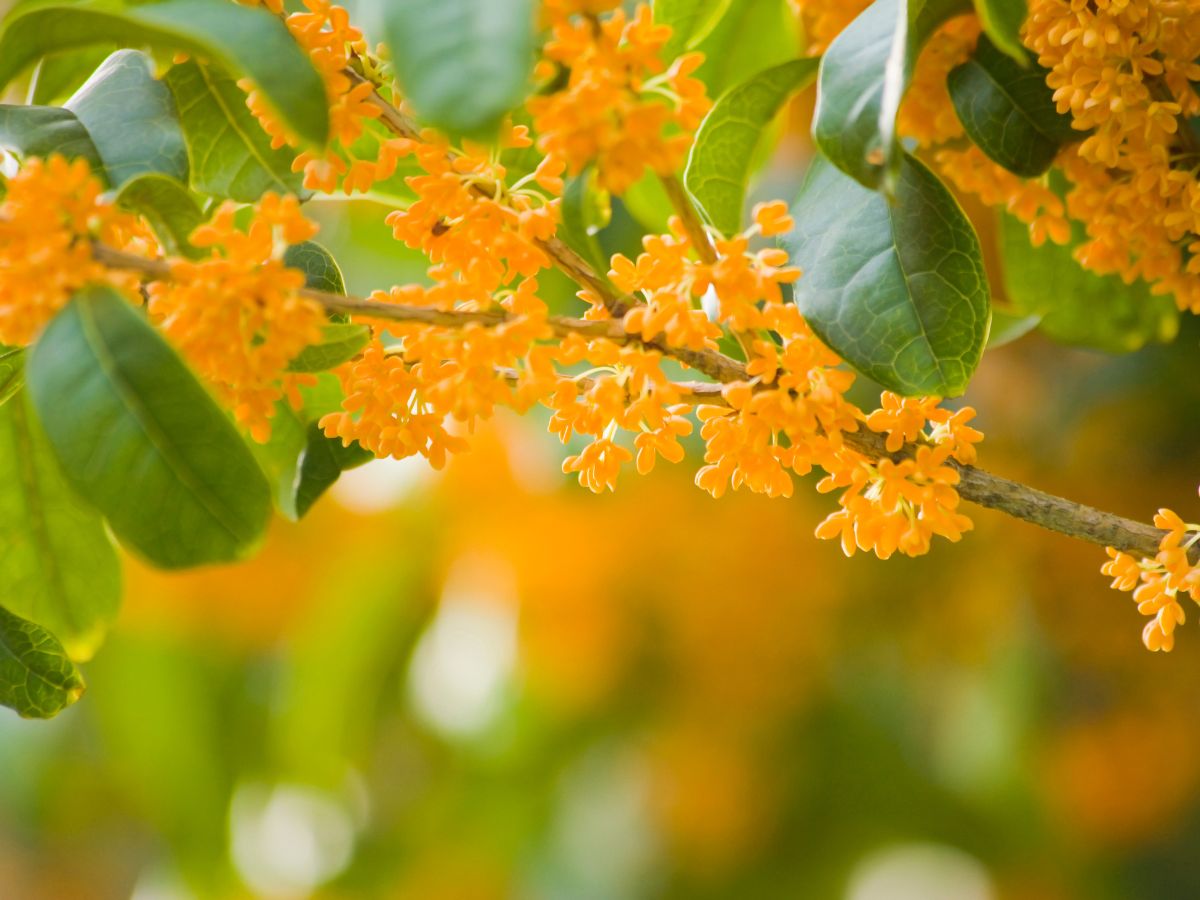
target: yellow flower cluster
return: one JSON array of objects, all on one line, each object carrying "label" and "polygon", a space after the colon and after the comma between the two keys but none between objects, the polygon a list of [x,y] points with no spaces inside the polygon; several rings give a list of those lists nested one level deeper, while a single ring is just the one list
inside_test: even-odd
[{"label": "yellow flower cluster", "polygon": [[94,239],[125,251],[147,255],[155,246],[151,233],[133,216],[120,212],[113,204],[101,198],[102,188],[83,159],[69,162],[57,154],[45,160],[31,159],[6,184],[7,190],[0,205],[0,344],[19,346],[28,345],[80,287],[92,281],[105,281],[123,289],[132,297],[137,297],[137,280],[109,270],[94,260],[90,241]]},{"label": "yellow flower cluster", "polygon": [[213,251],[211,256],[198,262],[182,259],[171,261],[171,278],[148,286],[149,313],[189,362],[213,386],[256,440],[267,441],[275,405],[296,378],[285,374],[287,364],[308,345],[319,340],[325,316],[321,306],[297,293],[304,284],[304,273],[284,266],[281,255],[287,246],[310,239],[317,229],[302,216],[296,198],[267,195],[254,209],[250,222],[243,229],[235,225],[236,205],[222,204],[211,220],[191,234],[193,245]]},{"label": "yellow flower cluster", "polygon": [[1101,572],[1113,578],[1112,587],[1122,591],[1132,591],[1140,613],[1152,617],[1143,630],[1143,642],[1150,651],[1169,651],[1173,649],[1175,627],[1185,621],[1185,613],[1179,601],[1181,593],[1200,603],[1200,567],[1188,556],[1200,539],[1200,525],[1186,523],[1170,509],[1160,509],[1154,519],[1154,524],[1165,532],[1160,542],[1158,553],[1152,558],[1139,559],[1110,547],[1107,551],[1110,558],[1102,567]]}]

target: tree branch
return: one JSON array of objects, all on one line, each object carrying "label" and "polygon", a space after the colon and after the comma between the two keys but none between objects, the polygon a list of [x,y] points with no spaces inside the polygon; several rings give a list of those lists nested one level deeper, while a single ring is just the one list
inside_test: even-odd
[{"label": "tree branch", "polygon": [[[1155,556],[1163,530],[1061,498],[973,467],[952,463],[960,475],[959,494],[964,499],[1069,536],[1141,556]],[[493,327],[512,320],[506,313],[449,311],[381,302],[305,289],[299,293],[331,311],[399,322],[412,322],[445,327],[459,327],[472,323]],[[743,364],[715,351],[693,351],[652,344],[647,345],[713,378],[717,383],[679,383],[678,388],[694,402],[726,406],[721,390],[723,383],[748,380]],[[636,336],[625,333],[618,321],[551,317],[547,320],[557,336],[576,334],[592,338],[603,338],[624,344],[643,345]],[[150,281],[170,278],[170,264],[128,254],[95,242],[93,249],[95,259],[110,268],[137,271]],[[865,429],[842,434],[845,445],[871,459],[903,458],[915,452],[916,447],[910,444],[894,455],[886,450],[884,436]]]}]

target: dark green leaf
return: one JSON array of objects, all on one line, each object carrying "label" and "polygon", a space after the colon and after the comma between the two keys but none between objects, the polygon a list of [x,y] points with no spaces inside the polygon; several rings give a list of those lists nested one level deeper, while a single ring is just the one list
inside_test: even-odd
[{"label": "dark green leaf", "polygon": [[187,151],[171,94],[165,85],[153,77],[153,60],[137,50],[121,50],[111,56],[64,106],[72,111],[87,130],[103,161],[109,183],[116,187],[139,174],[158,173],[186,182],[188,177]]},{"label": "dark green leaf", "polygon": [[1115,353],[1133,351],[1150,342],[1167,342],[1174,338],[1179,326],[1179,314],[1172,297],[1153,296],[1148,286],[1140,280],[1128,286],[1116,275],[1101,276],[1080,267],[1073,257],[1074,248],[1087,239],[1084,226],[1074,223],[1072,242],[1064,247],[1048,241],[1036,249],[1031,244],[1027,226],[1010,216],[1004,214],[1000,234],[1005,290],[1014,314],[1041,316],[1039,330],[1056,341],[1070,345],[1083,346]]},{"label": "dark green leaf", "polygon": [[56,107],[9,105],[0,105],[0,146],[23,157],[45,157],[57,152],[68,159],[83,158],[100,178],[104,179],[104,169],[99,154],[87,130],[71,111]]},{"label": "dark green leaf", "polygon": [[534,0],[404,0],[371,0],[383,24],[383,32],[392,54],[397,78],[416,112],[426,121],[454,133],[482,136],[493,130],[506,113],[521,102],[528,87],[534,48]]},{"label": "dark green leaf", "polygon": [[11,708],[24,718],[51,718],[80,698],[86,688],[79,672],[67,657],[60,643],[49,631],[0,607],[0,704]]},{"label": "dark green leaf", "polygon": [[120,598],[120,569],[116,553],[99,516],[77,499],[67,482],[23,391],[0,408],[0,577],[5,605],[13,612],[53,631],[63,642],[74,659],[90,658],[117,609]]},{"label": "dark green leaf", "polygon": [[306,447],[300,458],[295,491],[295,509],[297,517],[303,517],[322,494],[337,481],[342,472],[364,464],[375,457],[355,442],[345,447],[340,439],[326,437],[316,422],[308,426]]},{"label": "dark green leaf", "polygon": [[344,277],[340,267],[332,255],[324,246],[314,241],[306,241],[288,247],[283,258],[284,264],[289,267],[299,269],[305,273],[307,288],[329,293],[342,295],[346,294]]},{"label": "dark green leaf", "polygon": [[997,47],[1017,61],[1023,62],[1026,57],[1026,51],[1020,39],[1020,30],[1027,15],[1027,0],[974,0],[974,7],[986,34]]},{"label": "dark green leaf", "polygon": [[692,147],[685,174],[686,186],[711,224],[726,236],[741,231],[742,214],[753,155],[766,128],[791,94],[809,84],[816,74],[819,60],[806,58],[795,60],[763,71],[727,92],[716,102],[699,129]]},{"label": "dark green leaf", "polygon": [[125,183],[116,196],[118,204],[123,208],[141,215],[149,223],[168,252],[189,257],[196,257],[202,254],[189,241],[190,234],[203,222],[204,217],[194,198],[182,184],[166,175],[144,174]]},{"label": "dark green leaf", "polygon": [[288,371],[300,373],[315,373],[329,370],[353,358],[367,343],[370,337],[370,330],[367,326],[355,324],[332,323],[324,326],[322,341],[307,347],[289,363]]},{"label": "dark green leaf", "polygon": [[234,427],[172,350],[136,310],[110,288],[96,286],[82,290],[50,324],[31,353],[27,375],[31,394],[48,436],[69,479],[84,498],[105,515],[120,540],[156,565],[173,568],[238,559],[254,546],[265,528],[270,506],[270,490],[256,462]]},{"label": "dark green leaf", "polygon": [[901,163],[894,202],[858,184],[824,159],[815,159],[793,210],[797,225],[784,241],[795,263],[805,271],[794,290],[795,301],[816,333],[848,362],[884,386],[901,394],[953,396],[963,392],[980,358],[988,330],[989,296],[978,237],[949,191],[924,165],[905,155]]},{"label": "dark green leaf", "polygon": [[329,133],[328,109],[324,83],[310,61],[291,36],[283,22],[264,9],[255,9],[220,0],[168,0],[119,8],[107,2],[76,4],[46,3],[13,12],[0,35],[0,89],[25,68],[47,54],[103,43],[183,51],[216,63],[239,77],[249,77],[295,133],[312,144],[325,145]]},{"label": "dark green leaf", "polygon": [[192,187],[201,193],[246,203],[257,202],[265,192],[302,193],[302,175],[292,172],[293,154],[284,148],[271,148],[271,140],[246,106],[246,96],[233,79],[219,70],[192,60],[170,68],[165,80],[175,98],[191,160]]},{"label": "dark green leaf", "polygon": [[304,411],[295,411],[285,399],[276,403],[275,411],[271,419],[271,436],[265,444],[253,442],[250,446],[271,486],[275,504],[281,514],[293,522],[298,519],[295,506],[295,490],[300,457],[305,450],[307,438],[307,421]]},{"label": "dark green leaf", "polygon": [[873,190],[893,178],[900,155],[894,121],[920,51],[937,27],[954,15],[969,9],[969,0],[877,0],[835,38],[822,59],[818,84],[818,102],[813,121],[813,136],[822,153],[840,169]]},{"label": "dark green leaf", "polygon": [[1006,169],[1024,177],[1034,177],[1048,170],[1062,145],[1081,138],[1082,134],[1071,129],[1071,116],[1058,114],[1051,89],[1045,84],[1046,70],[1027,58],[1023,65],[1001,52],[985,37],[981,37],[971,59],[949,72],[948,87],[958,116],[968,135],[988,157]]}]

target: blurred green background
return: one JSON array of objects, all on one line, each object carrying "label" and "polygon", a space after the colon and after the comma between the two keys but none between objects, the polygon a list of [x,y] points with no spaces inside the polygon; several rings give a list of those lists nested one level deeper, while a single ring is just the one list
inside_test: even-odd
[{"label": "blurred green background", "polygon": [[[976,532],[919,560],[845,557],[811,536],[829,501],[804,488],[789,502],[736,494],[716,503],[689,483],[697,458],[642,479],[627,472],[617,494],[595,498],[558,473],[563,452],[537,415],[502,416],[441,474],[416,461],[374,463],[348,474],[301,525],[277,522],[259,559],[241,566],[170,576],[128,564],[126,602],[116,631],[85,672],[91,689],[81,702],[48,724],[0,714],[0,897],[56,900],[275,897],[590,900],[605,898],[954,898],[1176,898],[1200,895],[1199,636],[1189,621],[1172,655],[1146,653],[1134,604],[1099,575],[1102,551],[975,508]],[[1189,319],[1176,343],[1120,357],[1063,349],[1032,335],[988,354],[967,399],[980,410],[986,468],[1140,519],[1164,503],[1193,518],[1200,394],[1193,367],[1200,329]],[[398,253],[370,202],[313,206],[355,290],[418,276],[414,261]]]},{"label": "blurred green background", "polygon": [[[840,898],[847,900],[1044,900],[1200,897],[1200,635],[1189,620],[1172,655],[1146,653],[1134,604],[1098,574],[1104,552],[973,507],[976,532],[919,560],[851,558],[811,535],[831,504],[805,484],[789,502],[735,494],[716,503],[690,484],[700,456],[642,479],[627,471],[617,494],[594,498],[558,472],[564,453],[539,415],[501,416],[440,474],[418,461],[378,462],[349,473],[300,525],[277,521],[260,557],[245,565],[170,576],[127,563],[125,604],[116,631],[85,670],[90,692],[53,722],[28,722],[0,710],[0,900],[174,900],[219,898],[397,898],[401,900],[576,900]],[[980,411],[983,467],[1143,521],[1161,504],[1195,521],[1200,438],[1199,326],[1187,319],[1176,342],[1120,357],[1070,350],[1033,335],[988,353],[966,399]],[[356,293],[420,278],[425,267],[393,242],[374,203],[319,200],[309,206]],[[768,27],[763,45],[742,41],[705,70],[713,91],[794,52],[796,35]],[[615,206],[604,249],[634,251],[642,228],[661,228],[665,206],[647,184]],[[808,153],[802,108],[755,188],[759,197],[793,197]],[[572,311],[569,286],[548,276],[545,290]],[[973,208],[986,245],[997,236],[991,215]]]}]

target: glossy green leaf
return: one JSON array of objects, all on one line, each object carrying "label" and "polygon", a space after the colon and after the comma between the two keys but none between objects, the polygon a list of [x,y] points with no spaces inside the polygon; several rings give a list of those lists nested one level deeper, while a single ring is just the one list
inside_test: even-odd
[{"label": "glossy green leaf", "polygon": [[1020,39],[1020,31],[1028,13],[1026,0],[974,0],[974,7],[986,34],[1000,50],[1019,62],[1023,62],[1026,57],[1026,51]]},{"label": "glossy green leaf", "polygon": [[672,27],[672,34],[660,53],[660,57],[667,62],[673,60],[703,39],[730,8],[733,0],[653,0],[653,16],[656,23]]},{"label": "glossy green leaf", "polygon": [[270,139],[246,106],[246,96],[231,77],[212,67],[189,61],[172,67],[164,78],[175,99],[189,151],[192,187],[201,193],[246,203],[257,202],[265,192],[302,194],[302,174],[292,172],[293,154],[285,148],[272,148]]},{"label": "glossy green leaf", "polygon": [[876,0],[836,37],[822,59],[818,81],[818,100],[813,121],[813,136],[820,150],[835,165],[867,187],[874,188],[893,182],[900,153],[894,121],[921,49],[938,26],[951,17],[970,8],[968,0]]},{"label": "glossy green leaf", "polygon": [[969,137],[991,159],[1008,170],[1024,177],[1034,177],[1048,170],[1059,150],[1066,143],[1081,139],[1083,134],[1072,129],[1070,116],[1059,113],[1045,80],[1047,72],[1027,57],[1022,64],[1001,52],[985,37],[981,37],[972,57],[949,73],[948,88],[958,116]]},{"label": "glossy green leaf", "polygon": [[160,173],[184,182],[189,175],[187,150],[171,94],[165,85],[154,77],[152,59],[137,50],[122,50],[112,55],[65,105],[88,130],[104,164],[109,183],[117,187],[138,174]]},{"label": "glossy green leaf", "polygon": [[283,258],[284,264],[289,267],[299,269],[305,273],[305,286],[310,289],[329,293],[342,295],[346,293],[343,272],[331,253],[319,243],[314,241],[306,241],[288,247]]},{"label": "glossy green leaf", "polygon": [[117,556],[100,517],[75,497],[23,392],[0,407],[0,577],[5,605],[11,611],[51,630],[64,644],[74,659],[89,659],[117,611],[122,587]]},{"label": "glossy green leaf", "polygon": [[130,304],[109,288],[96,286],[82,290],[50,324],[31,353],[26,375],[34,404],[64,470],[79,494],[106,517],[121,542],[161,568],[174,568],[238,559],[255,545],[264,530],[270,507],[270,490],[254,458],[234,427],[175,353]]},{"label": "glossy green leaf", "polygon": [[764,131],[792,93],[808,85],[816,75],[819,60],[805,57],[767,69],[724,94],[714,105],[696,134],[685,173],[685,184],[709,222],[723,234],[732,235],[742,229],[742,215],[752,159]]},{"label": "glossy green leaf", "polygon": [[709,32],[695,47],[705,55],[705,61],[695,75],[707,85],[709,96],[716,97],[765,68],[783,63],[794,58],[799,44],[797,20],[788,0],[735,0],[714,23]]},{"label": "glossy green leaf", "polygon": [[0,606],[0,704],[11,708],[24,718],[51,718],[79,699],[85,689],[84,681],[56,638],[44,628],[21,618]]},{"label": "glossy green leaf", "polygon": [[168,252],[189,257],[197,257],[202,254],[188,241],[191,234],[205,219],[195,199],[183,184],[167,176],[156,174],[144,174],[126,182],[116,196],[117,203],[123,208],[141,215],[149,223]]},{"label": "glossy green leaf", "polygon": [[327,437],[315,422],[308,426],[306,446],[299,460],[295,490],[295,511],[298,518],[304,516],[312,506],[337,480],[343,472],[364,464],[374,459],[374,455],[355,442],[345,447],[340,439]]},{"label": "glossy green leaf", "polygon": [[57,152],[69,159],[84,158],[93,171],[104,177],[104,170],[99,153],[86,128],[71,111],[56,107],[9,105],[0,105],[0,147],[24,157],[45,157]]},{"label": "glossy green leaf", "polygon": [[297,135],[314,145],[325,145],[329,129],[326,93],[322,78],[279,19],[264,9],[256,9],[220,0],[172,0],[121,7],[102,2],[74,4],[48,3],[18,9],[8,18],[0,37],[0,89],[28,66],[47,54],[98,44],[113,44],[182,51],[215,63],[237,76],[250,78],[284,121]]},{"label": "glossy green leaf", "polygon": [[295,509],[295,489],[300,457],[306,447],[307,437],[307,420],[303,411],[296,411],[285,399],[276,403],[275,411],[271,418],[271,436],[266,443],[251,442],[250,446],[272,488],[272,494],[276,507],[283,516],[292,521],[296,521],[298,517]]},{"label": "glossy green leaf", "polygon": [[1073,258],[1074,248],[1087,239],[1084,227],[1074,222],[1072,243],[1062,247],[1049,241],[1036,248],[1031,245],[1027,226],[1010,216],[1002,216],[1000,235],[1004,288],[1014,313],[1040,316],[1039,330],[1057,342],[1117,353],[1136,350],[1150,342],[1168,342],[1174,338],[1179,329],[1179,313],[1172,297],[1154,296],[1143,281],[1128,285],[1117,275],[1102,276],[1083,269]]},{"label": "glossy green leaf", "polygon": [[315,373],[329,370],[353,358],[367,343],[370,337],[370,329],[364,325],[344,323],[332,323],[324,326],[321,342],[307,347],[288,364],[288,371],[300,373]]},{"label": "glossy green leaf", "polygon": [[794,299],[816,333],[853,366],[886,387],[901,394],[953,396],[963,392],[980,359],[987,334],[990,302],[979,242],[969,221],[945,186],[922,164],[907,156],[902,159],[894,202],[862,186],[821,157],[814,161],[792,211],[797,225],[784,241],[794,263],[805,271],[795,286]]},{"label": "glossy green leaf", "polygon": [[390,47],[396,75],[404,93],[422,119],[453,133],[482,136],[494,129],[509,110],[520,104],[528,87],[534,52],[534,0],[404,0],[372,0],[372,5],[382,21],[384,38]]}]

